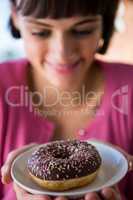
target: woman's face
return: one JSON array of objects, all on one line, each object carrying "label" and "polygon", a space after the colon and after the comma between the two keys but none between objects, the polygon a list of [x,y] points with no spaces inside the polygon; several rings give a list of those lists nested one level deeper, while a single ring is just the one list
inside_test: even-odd
[{"label": "woman's face", "polygon": [[40,19],[35,18],[18,16],[17,19],[17,23],[22,37],[24,41],[25,48],[27,56],[30,61],[32,65],[44,79],[48,80],[52,85],[61,89],[65,89],[74,88],[79,84],[83,82],[94,58],[95,53],[98,47],[99,41],[101,37],[102,29],[102,19],[98,14],[97,16],[77,17],[67,18],[55,20],[50,18]]}]

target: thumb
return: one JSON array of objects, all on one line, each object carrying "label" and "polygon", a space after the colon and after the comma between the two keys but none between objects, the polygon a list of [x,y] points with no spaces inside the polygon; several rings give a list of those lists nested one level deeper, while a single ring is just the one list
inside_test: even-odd
[{"label": "thumb", "polygon": [[26,145],[20,149],[15,149],[17,150],[12,151],[9,153],[6,161],[4,165],[2,166],[1,171],[1,180],[3,184],[9,184],[12,180],[10,170],[11,172],[11,167],[14,160],[18,155],[26,151],[35,146],[35,144],[29,144],[31,145]]}]

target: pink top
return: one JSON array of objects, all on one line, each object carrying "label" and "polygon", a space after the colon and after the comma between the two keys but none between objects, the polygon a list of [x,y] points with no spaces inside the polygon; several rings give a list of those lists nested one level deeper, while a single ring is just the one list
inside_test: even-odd
[{"label": "pink top", "polygon": [[[55,125],[43,117],[37,115],[31,111],[31,107],[22,105],[24,99],[23,101],[17,87],[21,87],[22,91],[27,84],[27,80],[28,62],[25,60],[21,60],[17,61],[13,61],[1,64],[0,65],[0,167],[2,166],[6,159],[9,152],[14,149],[22,146],[26,144],[34,142],[39,143],[43,143],[47,142],[51,140],[54,134]],[[82,130],[77,133],[77,138],[85,140],[90,138],[94,138],[99,139],[103,141],[107,141],[118,145],[123,148],[131,154],[133,154],[133,125],[132,121],[133,107],[133,66],[125,65],[117,63],[106,63],[99,61],[97,61],[102,68],[105,76],[105,84],[106,82],[105,94],[102,100],[102,103],[97,112],[95,117],[91,123],[86,127]],[[133,185],[133,174],[128,174],[120,184],[120,189],[124,200],[133,200],[133,193],[132,189]],[[0,181],[0,200],[16,200],[15,194],[13,191],[12,184],[4,187]],[[20,103],[22,104],[14,107],[11,103],[17,105]],[[8,101],[10,100],[10,105],[9,105]]]}]

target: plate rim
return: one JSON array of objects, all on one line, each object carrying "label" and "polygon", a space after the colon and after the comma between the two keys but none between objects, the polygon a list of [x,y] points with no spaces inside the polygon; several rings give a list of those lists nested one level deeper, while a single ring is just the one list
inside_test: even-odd
[{"label": "plate rim", "polygon": [[[25,190],[33,194],[47,195],[54,196],[64,196],[68,197],[70,196],[72,197],[84,195],[86,193],[83,191],[66,191],[62,192],[54,191],[56,192],[48,190],[40,191],[39,190],[30,188],[19,182],[15,177],[13,171],[16,161],[20,159],[25,154],[29,153],[43,145],[46,145],[44,144],[40,144],[31,148],[26,151],[25,151],[16,157],[12,164],[11,169],[11,176],[14,182],[24,189]],[[86,140],[87,142],[92,144],[97,145],[99,144],[108,148],[109,148],[114,151],[118,154],[122,156],[121,157],[125,162],[125,168],[124,172],[117,180],[117,181],[111,183],[110,185],[110,181],[106,183],[106,187],[110,187],[114,185],[121,180],[125,176],[128,171],[128,162],[126,158],[120,151],[105,143],[101,141],[96,140],[91,139],[93,140]],[[105,187],[105,183],[103,186],[100,186],[95,189],[95,188],[88,192],[97,192],[101,190],[101,189]],[[72,189],[72,190],[76,190],[77,189]],[[80,188],[76,188],[78,189]],[[97,146],[96,147],[97,149]],[[41,190],[41,187],[40,188]]]}]

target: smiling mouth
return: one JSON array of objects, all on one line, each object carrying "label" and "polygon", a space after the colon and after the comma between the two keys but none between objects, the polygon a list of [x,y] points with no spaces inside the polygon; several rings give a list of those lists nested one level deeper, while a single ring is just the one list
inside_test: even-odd
[{"label": "smiling mouth", "polygon": [[50,67],[58,72],[63,73],[69,73],[76,69],[77,67],[78,69],[80,62],[81,64],[81,59],[78,60],[72,64],[57,64],[59,63],[55,64],[51,63],[52,62],[46,61],[46,62],[48,65]]}]

